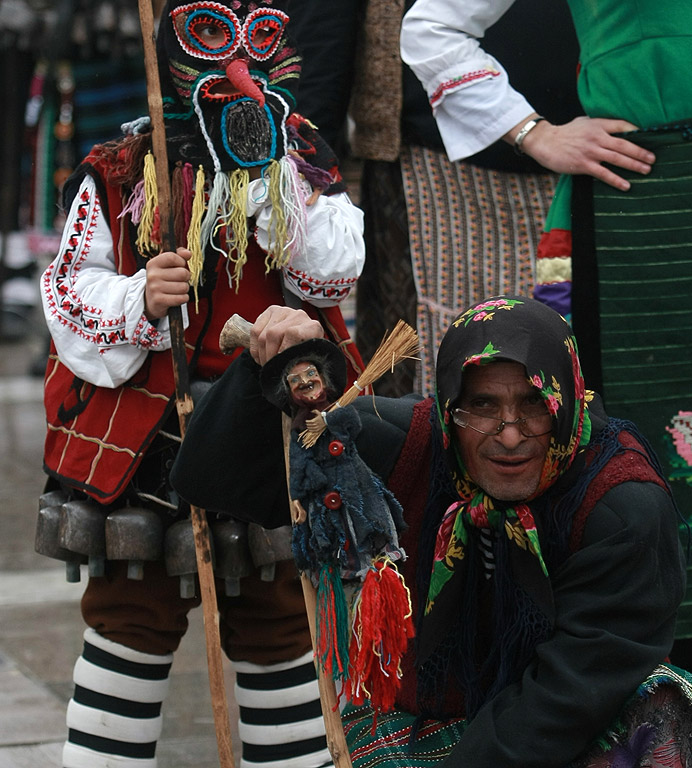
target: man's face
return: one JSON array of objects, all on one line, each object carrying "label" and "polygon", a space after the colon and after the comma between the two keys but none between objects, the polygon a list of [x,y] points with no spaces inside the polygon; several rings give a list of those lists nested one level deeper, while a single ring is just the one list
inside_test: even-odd
[{"label": "man's face", "polygon": [[[550,434],[526,438],[516,425],[507,424],[499,434],[493,435],[480,434],[469,427],[461,427],[455,424],[455,432],[463,462],[472,480],[489,495],[499,500],[510,501],[523,501],[530,497],[537,489],[550,439]],[[535,411],[540,394],[528,381],[522,364],[510,362],[498,362],[482,366],[470,365],[465,368],[462,394],[459,407],[469,412],[490,416],[509,422]]]},{"label": "man's face", "polygon": [[314,363],[302,361],[296,364],[291,368],[286,378],[293,400],[299,405],[305,405],[316,408],[322,404],[326,397],[322,378]]}]

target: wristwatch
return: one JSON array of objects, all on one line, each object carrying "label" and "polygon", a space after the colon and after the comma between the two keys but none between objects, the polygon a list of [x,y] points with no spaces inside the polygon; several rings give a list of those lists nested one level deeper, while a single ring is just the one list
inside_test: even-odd
[{"label": "wristwatch", "polygon": [[538,116],[527,121],[522,127],[517,134],[514,141],[514,149],[516,153],[520,155],[525,154],[522,150],[522,144],[528,133],[541,121],[546,119],[542,116]]}]

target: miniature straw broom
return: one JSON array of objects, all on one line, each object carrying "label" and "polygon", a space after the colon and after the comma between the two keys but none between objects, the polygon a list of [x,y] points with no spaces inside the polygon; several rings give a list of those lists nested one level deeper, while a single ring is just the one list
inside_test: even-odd
[{"label": "miniature straw broom", "polygon": [[[419,341],[416,331],[403,320],[399,320],[392,332],[386,335],[361,375],[342,396],[325,411],[325,414],[338,407],[344,407],[352,403],[358,395],[385,373],[392,370],[397,363],[404,359],[412,359],[419,350]],[[327,426],[323,414],[319,414],[306,421],[306,428],[300,434],[301,443],[306,448],[313,447]]]}]

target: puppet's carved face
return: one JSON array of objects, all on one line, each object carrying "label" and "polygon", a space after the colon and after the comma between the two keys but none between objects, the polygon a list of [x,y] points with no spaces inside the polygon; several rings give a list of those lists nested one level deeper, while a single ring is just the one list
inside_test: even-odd
[{"label": "puppet's carved face", "polygon": [[322,407],[327,397],[322,377],[314,364],[307,361],[302,361],[293,365],[286,376],[286,380],[294,402],[299,406],[306,406],[316,409]]}]

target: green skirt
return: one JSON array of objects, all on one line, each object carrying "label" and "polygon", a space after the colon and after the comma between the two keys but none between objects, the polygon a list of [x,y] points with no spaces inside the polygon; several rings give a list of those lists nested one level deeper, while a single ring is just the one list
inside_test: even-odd
[{"label": "green skirt", "polygon": [[[590,177],[573,177],[572,194],[573,240],[572,263],[573,276],[572,297],[573,322],[587,385],[600,390],[609,416],[632,420],[652,445],[663,466],[683,518],[692,522],[692,119],[683,126],[669,126],[627,133],[624,137],[654,152],[657,158],[650,176],[616,169],[632,183],[626,194]],[[688,568],[688,593],[679,611],[676,638],[692,638],[692,563]],[[681,538],[684,548],[688,543],[688,529],[681,526]]]}]

